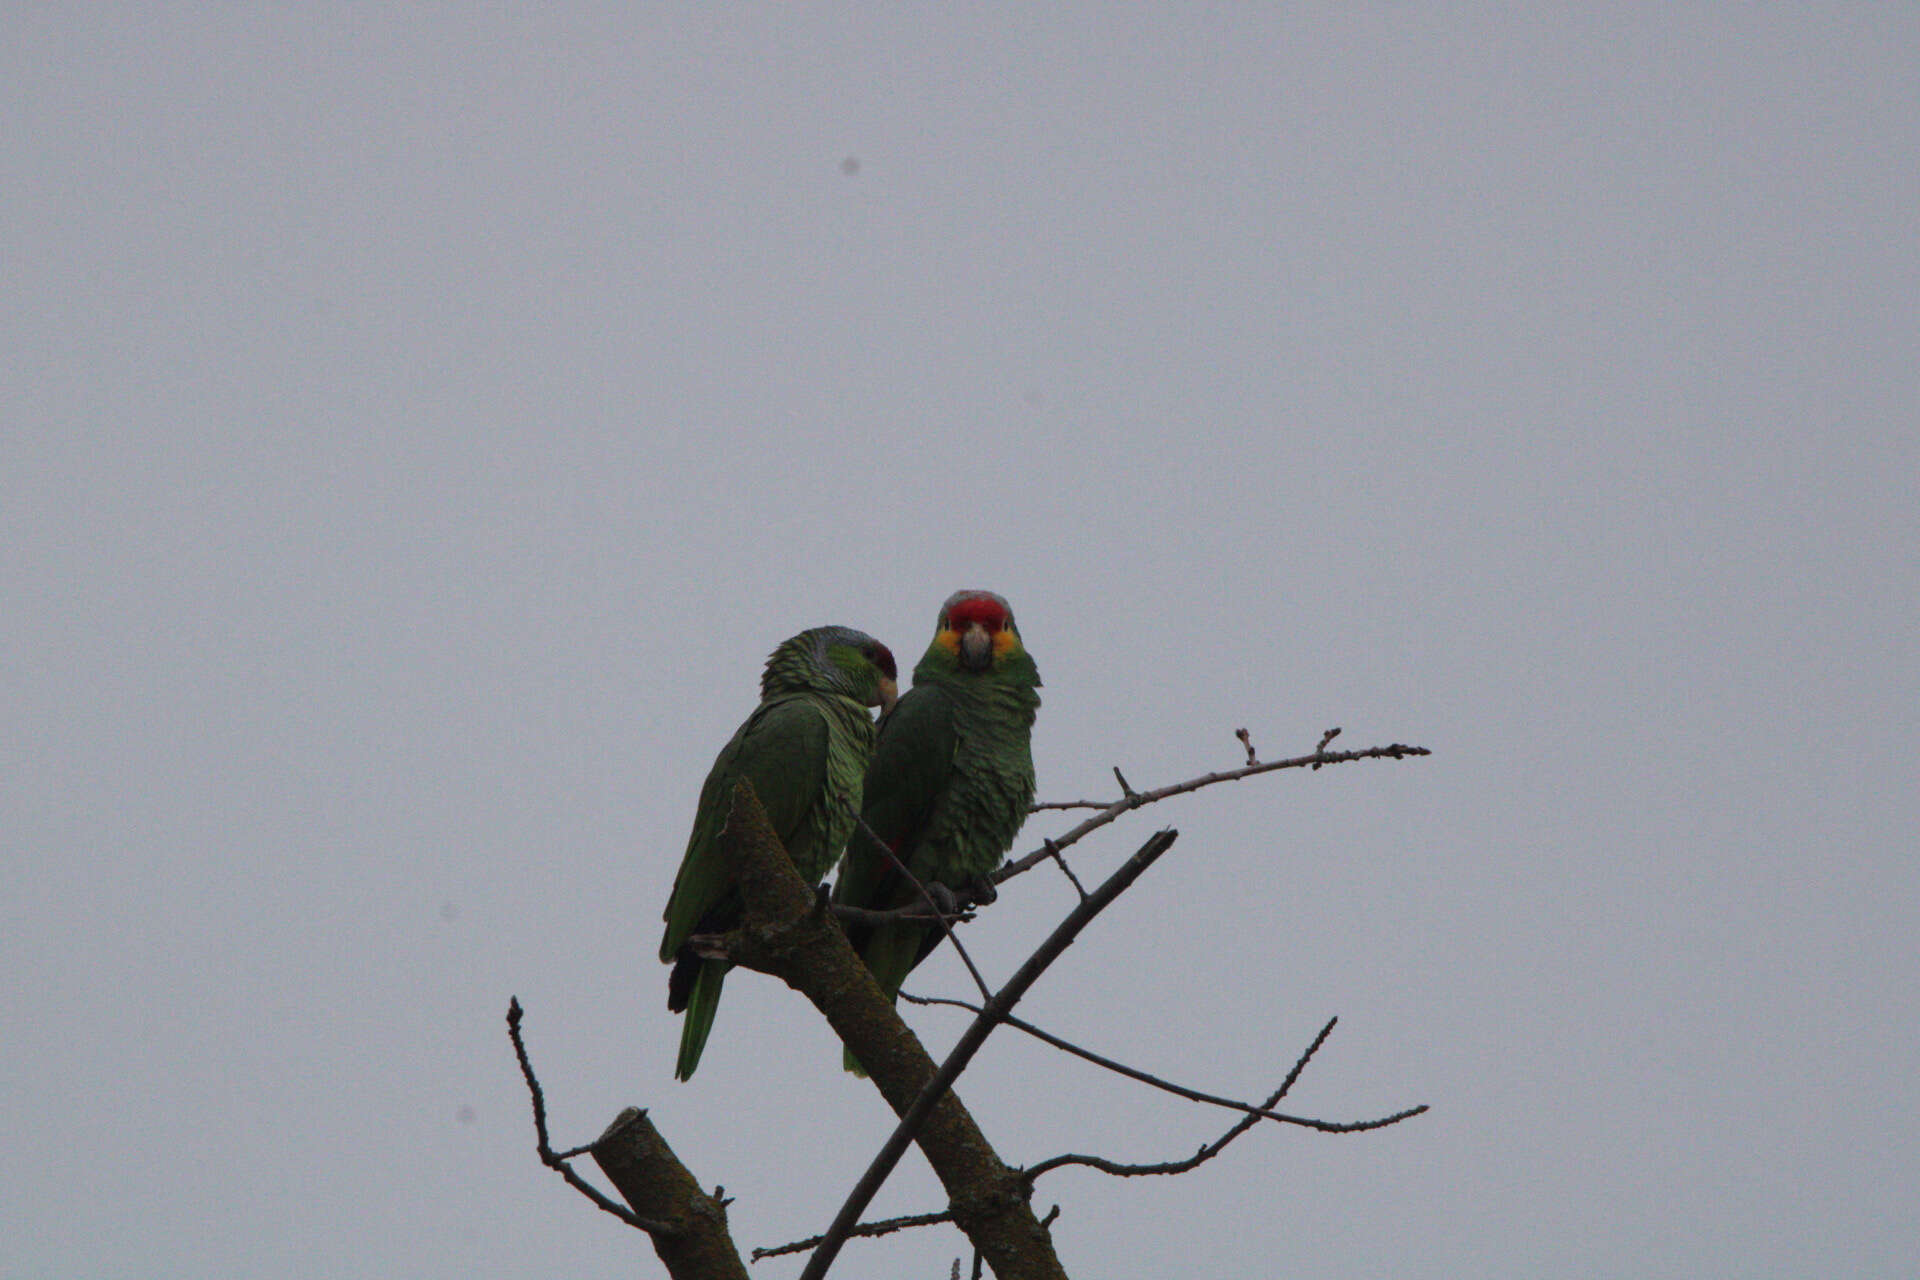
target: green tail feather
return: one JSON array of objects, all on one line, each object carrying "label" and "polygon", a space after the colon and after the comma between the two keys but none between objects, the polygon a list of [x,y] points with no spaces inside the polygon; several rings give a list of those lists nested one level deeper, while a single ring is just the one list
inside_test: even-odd
[{"label": "green tail feather", "polygon": [[687,1004],[675,1074],[678,1080],[688,1080],[698,1064],[714,1020],[726,972],[730,966],[723,961],[709,960],[701,963]]}]

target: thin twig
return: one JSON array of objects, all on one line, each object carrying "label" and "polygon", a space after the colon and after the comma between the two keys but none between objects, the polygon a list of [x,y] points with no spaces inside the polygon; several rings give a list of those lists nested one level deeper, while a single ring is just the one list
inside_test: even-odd
[{"label": "thin twig", "polygon": [[894,868],[907,879],[925,904],[934,914],[943,932],[963,961],[983,999],[990,997],[990,989],[953,928],[953,921],[925,886],[895,853],[890,845],[880,839],[861,815],[856,818],[860,831],[876,846],[884,852]]},{"label": "thin twig", "polygon": [[[1325,731],[1319,741],[1315,749],[1316,753],[1324,753],[1329,743],[1342,732],[1341,727],[1335,726]],[[1311,767],[1316,771],[1321,767],[1321,763],[1316,763]]]},{"label": "thin twig", "polygon": [[[1183,1160],[1152,1164],[1126,1164],[1101,1157],[1070,1153],[1049,1158],[1022,1171],[1023,1178],[1030,1184],[1044,1173],[1068,1165],[1082,1165],[1116,1176],[1164,1175],[1183,1173],[1214,1157],[1231,1142],[1259,1122],[1261,1115],[1249,1113],[1212,1143],[1202,1146],[1193,1156]],[[1325,1042],[1337,1022],[1337,1018],[1329,1021],[1296,1062],[1280,1086],[1264,1102],[1258,1110],[1266,1112],[1288,1093],[1308,1062]],[[1361,1132],[1386,1127],[1424,1113],[1429,1107],[1422,1105],[1375,1120],[1317,1126],[1326,1132],[1341,1133]]]},{"label": "thin twig", "polygon": [[1235,736],[1245,749],[1248,765],[1254,765],[1258,763],[1257,755],[1248,729],[1244,727],[1235,729]]},{"label": "thin twig", "polygon": [[800,1280],[821,1280],[853,1226],[891,1172],[930,1113],[993,1030],[1053,962],[1094,917],[1122,893],[1175,842],[1178,833],[1169,828],[1156,833],[1067,916],[1001,988],[991,996],[931,1078],[901,1116],[899,1123],[848,1197],[800,1276]]},{"label": "thin twig", "polygon": [[[1032,806],[1034,810],[1094,808],[1100,811],[1052,840],[1056,853],[1128,812],[1168,798],[1222,782],[1233,781],[1276,770],[1319,766],[1369,759],[1398,759],[1432,754],[1427,748],[1396,743],[1387,746],[1342,752],[1318,751],[1312,754],[1211,773],[1144,792],[1130,791],[1117,800],[1104,803],[1089,801],[1054,802]],[[991,878],[996,885],[1022,873],[1052,856],[1044,846],[1000,867]]]},{"label": "thin twig", "polygon": [[521,1033],[523,1009],[516,997],[511,997],[507,1018],[510,1036],[522,1074],[531,1095],[537,1139],[537,1151],[542,1163],[560,1173],[567,1183],[603,1210],[631,1226],[652,1233],[671,1232],[670,1224],[644,1219],[607,1197],[576,1173],[566,1161],[586,1148],[562,1154],[555,1152],[550,1145],[543,1091],[534,1073]]},{"label": "thin twig", "polygon": [[[1079,1046],[1009,1014],[1004,1020],[1006,1024],[1060,1050],[1118,1074],[1187,1100],[1241,1112],[1253,1117],[1331,1133],[1353,1131],[1353,1123],[1326,1121],[1276,1112],[1272,1109],[1205,1092],[1167,1080]],[[959,1008],[978,1014],[981,1009],[965,1001],[943,997],[924,997],[902,992],[901,997],[917,1005],[941,1005]],[[1368,1127],[1376,1122],[1359,1122]]]},{"label": "thin twig", "polygon": [[[1126,1164],[1079,1153],[1066,1153],[1041,1162],[1024,1171],[1027,1177],[1034,1178],[1052,1170],[1070,1165],[1083,1165],[1114,1176],[1177,1175],[1192,1169],[1217,1155],[1224,1146],[1251,1126],[1251,1116],[1247,1127],[1236,1127],[1216,1142],[1203,1147],[1193,1156],[1184,1160],[1153,1164]],[[1362,1132],[1391,1126],[1425,1113],[1430,1108],[1423,1104],[1376,1120],[1358,1122],[1329,1130],[1338,1133]]]},{"label": "thin twig", "polygon": [[[875,1237],[906,1229],[952,1222],[952,1213],[948,1211],[906,1216],[859,1224],[849,1230],[848,1236]],[[809,1251],[817,1247],[825,1237],[816,1236],[778,1246],[753,1249],[750,1260],[757,1261],[767,1258]]]},{"label": "thin twig", "polygon": [[1062,856],[1056,843],[1049,838],[1043,845],[1044,851],[1049,855],[1076,890],[1081,900],[1084,901],[1088,895],[1085,888]]}]

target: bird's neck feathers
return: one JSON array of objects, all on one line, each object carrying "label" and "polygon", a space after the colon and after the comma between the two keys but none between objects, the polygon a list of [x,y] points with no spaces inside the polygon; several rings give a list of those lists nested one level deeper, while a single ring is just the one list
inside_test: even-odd
[{"label": "bird's neck feathers", "polygon": [[961,668],[952,649],[935,640],[914,669],[914,686],[935,685],[950,693],[958,703],[1002,709],[1020,714],[1030,724],[1040,703],[1038,688],[1041,682],[1034,660],[1022,647],[1000,653],[985,671],[973,672]]}]

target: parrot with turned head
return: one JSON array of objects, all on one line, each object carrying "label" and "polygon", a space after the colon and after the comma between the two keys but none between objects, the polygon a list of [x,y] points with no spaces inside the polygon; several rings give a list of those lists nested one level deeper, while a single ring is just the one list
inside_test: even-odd
[{"label": "parrot with turned head", "polygon": [[[913,687],[881,718],[875,750],[866,774],[860,815],[866,828],[852,832],[834,900],[879,911],[921,902],[919,891],[894,865],[896,859],[923,887],[978,887],[991,896],[989,875],[999,866],[1028,814],[1036,786],[1029,742],[1042,684],[1005,598],[985,590],[955,592],[941,607],[933,640],[913,671]],[[849,929],[850,939],[889,998],[894,998],[907,975],[945,936],[936,924],[904,923]],[[850,1052],[847,1069],[861,1072]]]},{"label": "parrot with turned head", "polygon": [[842,626],[809,629],[783,642],[769,657],[761,681],[761,702],[717,756],[702,788],[693,828],[666,908],[660,960],[674,965],[669,980],[668,1009],[686,1012],[675,1075],[684,1081],[693,1074],[709,1034],[729,962],[698,956],[689,941],[694,935],[722,933],[736,925],[743,908],[717,845],[738,781],[748,781],[802,878],[818,883],[839,859],[860,809],[864,774],[875,742],[875,728],[867,708],[891,709],[897,696],[896,667],[891,651],[869,635]]}]

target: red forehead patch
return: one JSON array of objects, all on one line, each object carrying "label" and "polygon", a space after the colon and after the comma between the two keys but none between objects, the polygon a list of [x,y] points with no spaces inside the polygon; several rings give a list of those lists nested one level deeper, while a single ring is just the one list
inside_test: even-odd
[{"label": "red forehead patch", "polygon": [[1008,610],[999,600],[987,595],[979,595],[963,599],[952,606],[948,614],[947,625],[954,630],[963,630],[973,622],[980,622],[988,632],[997,632],[1007,624],[1010,616]]}]

